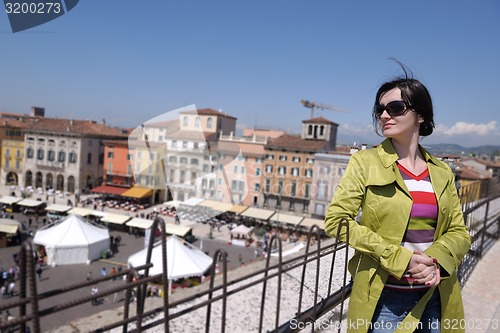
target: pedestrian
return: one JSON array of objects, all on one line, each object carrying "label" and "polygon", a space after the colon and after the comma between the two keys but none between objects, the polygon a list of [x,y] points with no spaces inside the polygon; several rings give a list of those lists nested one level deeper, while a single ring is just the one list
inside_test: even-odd
[{"label": "pedestrian", "polygon": [[180,224],[180,219],[177,213],[175,215],[175,224]]},{"label": "pedestrian", "polygon": [[93,272],[89,271],[86,277],[87,282],[88,281],[92,280],[93,276],[92,277],[92,273]]},{"label": "pedestrian", "polygon": [[[91,295],[93,296],[97,294],[98,292],[98,288],[96,284],[91,290]],[[99,303],[99,302],[97,298],[93,298],[91,302],[92,307],[93,306],[97,306]]]},{"label": "pedestrian", "polygon": [[107,272],[105,267],[103,267],[100,272],[100,275],[104,277],[105,275],[106,277]]},{"label": "pedestrian", "polygon": [[10,297],[14,297],[15,291],[15,283],[14,279],[11,279],[8,285],[8,294]]},{"label": "pedestrian", "polygon": [[[352,155],[347,168],[328,209],[325,220],[325,232],[335,238],[340,227],[339,239],[345,242],[349,231],[349,245],[356,249],[349,266],[354,283],[349,303],[347,331],[359,333],[400,332],[397,328],[419,327],[419,333],[455,333],[464,332],[464,328],[446,326],[441,323],[464,320],[464,313],[457,273],[457,268],[470,246],[470,238],[466,228],[452,173],[449,166],[432,155],[419,144],[419,137],[431,135],[434,127],[432,100],[427,89],[420,81],[413,78],[404,65],[400,64],[405,75],[384,83],[378,89],[372,114],[375,127],[386,138],[377,148],[362,150]],[[360,208],[362,213],[359,223],[355,220]],[[345,220],[350,229],[345,228]]]},{"label": "pedestrian", "polygon": [[242,265],[243,265],[244,261],[243,262],[243,257],[241,253],[239,253],[238,260],[239,260],[239,264]]},{"label": "pedestrian", "polygon": [[36,267],[36,273],[38,276],[40,282],[41,280],[42,273],[43,271],[41,266],[37,264]]}]

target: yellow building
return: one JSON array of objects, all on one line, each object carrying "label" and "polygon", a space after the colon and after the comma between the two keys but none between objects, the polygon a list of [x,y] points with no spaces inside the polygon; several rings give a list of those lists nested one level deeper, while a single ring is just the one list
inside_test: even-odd
[{"label": "yellow building", "polygon": [[0,176],[0,185],[16,185],[21,184],[20,179],[22,176],[22,164],[24,153],[24,129],[28,125],[23,121],[17,119],[14,114],[8,114],[2,113],[0,120],[0,149],[1,153]]},{"label": "yellow building", "polygon": [[24,152],[24,141],[10,140],[2,140],[1,151],[1,158],[0,181],[0,185],[18,185],[23,183],[19,180],[22,178],[22,171]]}]

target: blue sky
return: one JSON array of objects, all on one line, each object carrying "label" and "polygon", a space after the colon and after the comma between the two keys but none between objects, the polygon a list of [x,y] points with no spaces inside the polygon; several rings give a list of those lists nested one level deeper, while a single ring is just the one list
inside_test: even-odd
[{"label": "blue sky", "polygon": [[301,105],[300,100],[305,99],[349,110],[345,113],[323,110],[315,113],[339,124],[339,141],[376,143],[380,141],[371,128],[371,110],[376,89],[384,81],[402,72],[388,57],[395,57],[408,66],[429,89],[434,100],[436,131],[423,143],[455,143],[467,146],[500,143],[500,104],[498,100],[500,69],[500,2],[495,0],[473,1],[300,1],[293,0],[191,1],[164,1],[84,0],[68,13],[46,24],[22,32],[12,33],[5,10],[0,13],[1,67],[0,111],[29,113],[31,106],[43,106],[48,117],[103,120],[109,125],[135,127],[149,119],[175,109],[194,104],[199,108],[219,109],[238,118],[238,127],[277,128],[299,133],[302,120],[308,119],[310,110]]}]

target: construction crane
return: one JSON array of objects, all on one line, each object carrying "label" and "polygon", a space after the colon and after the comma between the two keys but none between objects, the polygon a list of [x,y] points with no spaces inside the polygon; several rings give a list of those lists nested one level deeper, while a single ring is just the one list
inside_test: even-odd
[{"label": "construction crane", "polygon": [[321,109],[325,109],[339,112],[343,112],[347,113],[350,111],[348,111],[331,106],[314,102],[312,102],[302,99],[301,102],[304,107],[312,109],[311,110],[311,119],[315,118],[314,117],[314,110],[317,108]]}]

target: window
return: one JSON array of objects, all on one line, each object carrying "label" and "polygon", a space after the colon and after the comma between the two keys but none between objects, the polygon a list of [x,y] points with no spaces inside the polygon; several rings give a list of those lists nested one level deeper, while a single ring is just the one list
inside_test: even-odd
[{"label": "window", "polygon": [[213,119],[210,117],[207,119],[207,128],[212,128]]},{"label": "window", "polygon": [[260,191],[260,183],[255,183],[254,191],[255,190],[256,191]]},{"label": "window", "polygon": [[70,163],[76,163],[77,159],[77,155],[76,152],[70,152],[68,158]]},{"label": "window", "polygon": [[243,165],[241,168],[241,174],[244,174],[245,172],[245,168]]},{"label": "window", "polygon": [[93,154],[89,153],[87,155],[87,164],[91,164],[92,162],[92,155]]},{"label": "window", "polygon": [[270,179],[266,179],[265,182],[265,191],[268,192],[270,191]]},{"label": "window", "polygon": [[17,149],[19,150],[16,150],[16,157],[19,158],[21,157],[21,150]]},{"label": "window", "polygon": [[188,118],[189,117],[185,116],[183,118],[183,126],[186,127],[188,126]]},{"label": "window", "polygon": [[177,147],[177,141],[175,140],[173,140],[171,145],[173,146],[171,147],[175,147],[173,148]]},{"label": "window", "polygon": [[16,169],[18,169],[19,171],[20,167],[20,161],[18,160],[16,160],[16,164],[14,165],[16,165]]},{"label": "window", "polygon": [[279,160],[282,161],[287,161],[287,156],[285,155],[279,155]]},{"label": "window", "polygon": [[28,147],[26,152],[27,158],[33,158],[34,154],[34,149],[32,147]]},{"label": "window", "polygon": [[64,151],[60,151],[58,154],[58,162],[65,162],[66,154]]},{"label": "window", "polygon": [[132,168],[131,164],[128,164],[127,167],[127,175],[131,175],[132,173]]},{"label": "window", "polygon": [[10,157],[10,150],[8,147],[6,150],[6,154],[5,155],[6,157]]},{"label": "window", "polygon": [[40,148],[37,151],[37,159],[39,160],[43,160],[44,158],[44,150]]},{"label": "window", "polygon": [[10,160],[5,160],[5,168],[8,169],[10,168]]},{"label": "window", "polygon": [[235,175],[238,171],[238,166],[234,166],[233,169],[233,173],[235,173]]},{"label": "window", "polygon": [[263,158],[255,158],[255,162],[258,163],[263,163]]},{"label": "window", "polygon": [[180,164],[182,164],[186,165],[188,161],[186,157],[181,157],[179,161]]},{"label": "window", "polygon": [[323,182],[321,182],[318,184],[318,188],[317,199],[320,200],[326,200],[327,191],[328,187],[327,188],[327,183]]},{"label": "window", "polygon": [[54,161],[55,159],[55,151],[51,149],[48,151],[48,155],[47,157],[48,161]]},{"label": "window", "polygon": [[306,161],[306,163],[311,164],[313,164],[314,163],[314,159],[312,158],[307,158]]},{"label": "window", "polygon": [[312,129],[313,131],[312,125],[309,125],[308,128],[308,135],[312,135]]},{"label": "window", "polygon": [[343,176],[346,169],[345,167],[339,167],[338,170],[338,174],[339,176]]},{"label": "window", "polygon": [[310,178],[313,176],[313,172],[312,169],[306,169],[305,172],[305,177]]},{"label": "window", "polygon": [[292,159],[293,162],[300,162],[301,160],[301,158],[297,156],[294,156]]},{"label": "window", "polygon": [[187,141],[183,141],[182,143],[182,147],[185,148],[189,147],[188,146],[188,145]]},{"label": "window", "polygon": [[291,196],[296,196],[296,187],[297,187],[295,182],[293,182],[291,188]]},{"label": "window", "polygon": [[260,168],[256,168],[256,176],[260,176],[261,174],[261,169]]},{"label": "window", "polygon": [[170,156],[169,158],[169,162],[174,163],[178,162],[177,161],[177,158],[174,156]]},{"label": "window", "polygon": [[193,145],[194,148],[197,149],[199,148],[199,143],[198,142],[194,142]]},{"label": "window", "polygon": [[195,172],[191,172],[191,179],[192,181],[196,180],[197,177],[197,173]]},{"label": "window", "polygon": [[299,168],[294,167],[291,172],[292,176],[299,176]]},{"label": "window", "polygon": [[112,151],[108,151],[107,157],[111,159],[114,157],[114,153]]},{"label": "window", "polygon": [[266,159],[273,160],[274,159],[274,155],[272,154],[266,154]]},{"label": "window", "polygon": [[192,159],[191,160],[191,165],[198,165],[199,164],[199,160],[195,158],[194,158]]},{"label": "window", "polygon": [[284,166],[279,166],[278,169],[278,173],[281,175],[285,175],[286,173],[286,167]]},{"label": "window", "polygon": [[108,173],[111,174],[113,169],[113,165],[112,163],[108,163],[107,170]]},{"label": "window", "polygon": [[283,186],[283,181],[279,181],[278,184],[278,194],[280,195],[282,194]]},{"label": "window", "polygon": [[200,118],[198,115],[195,119],[195,127],[198,128],[200,127]]},{"label": "window", "polygon": [[130,162],[131,158],[131,154],[127,154],[127,160],[129,160]]},{"label": "window", "polygon": [[307,183],[305,185],[304,197],[307,198],[309,198],[310,194],[310,185],[311,184]]},{"label": "window", "polygon": [[265,172],[270,173],[274,170],[273,169],[272,165],[266,165],[265,168]]}]

